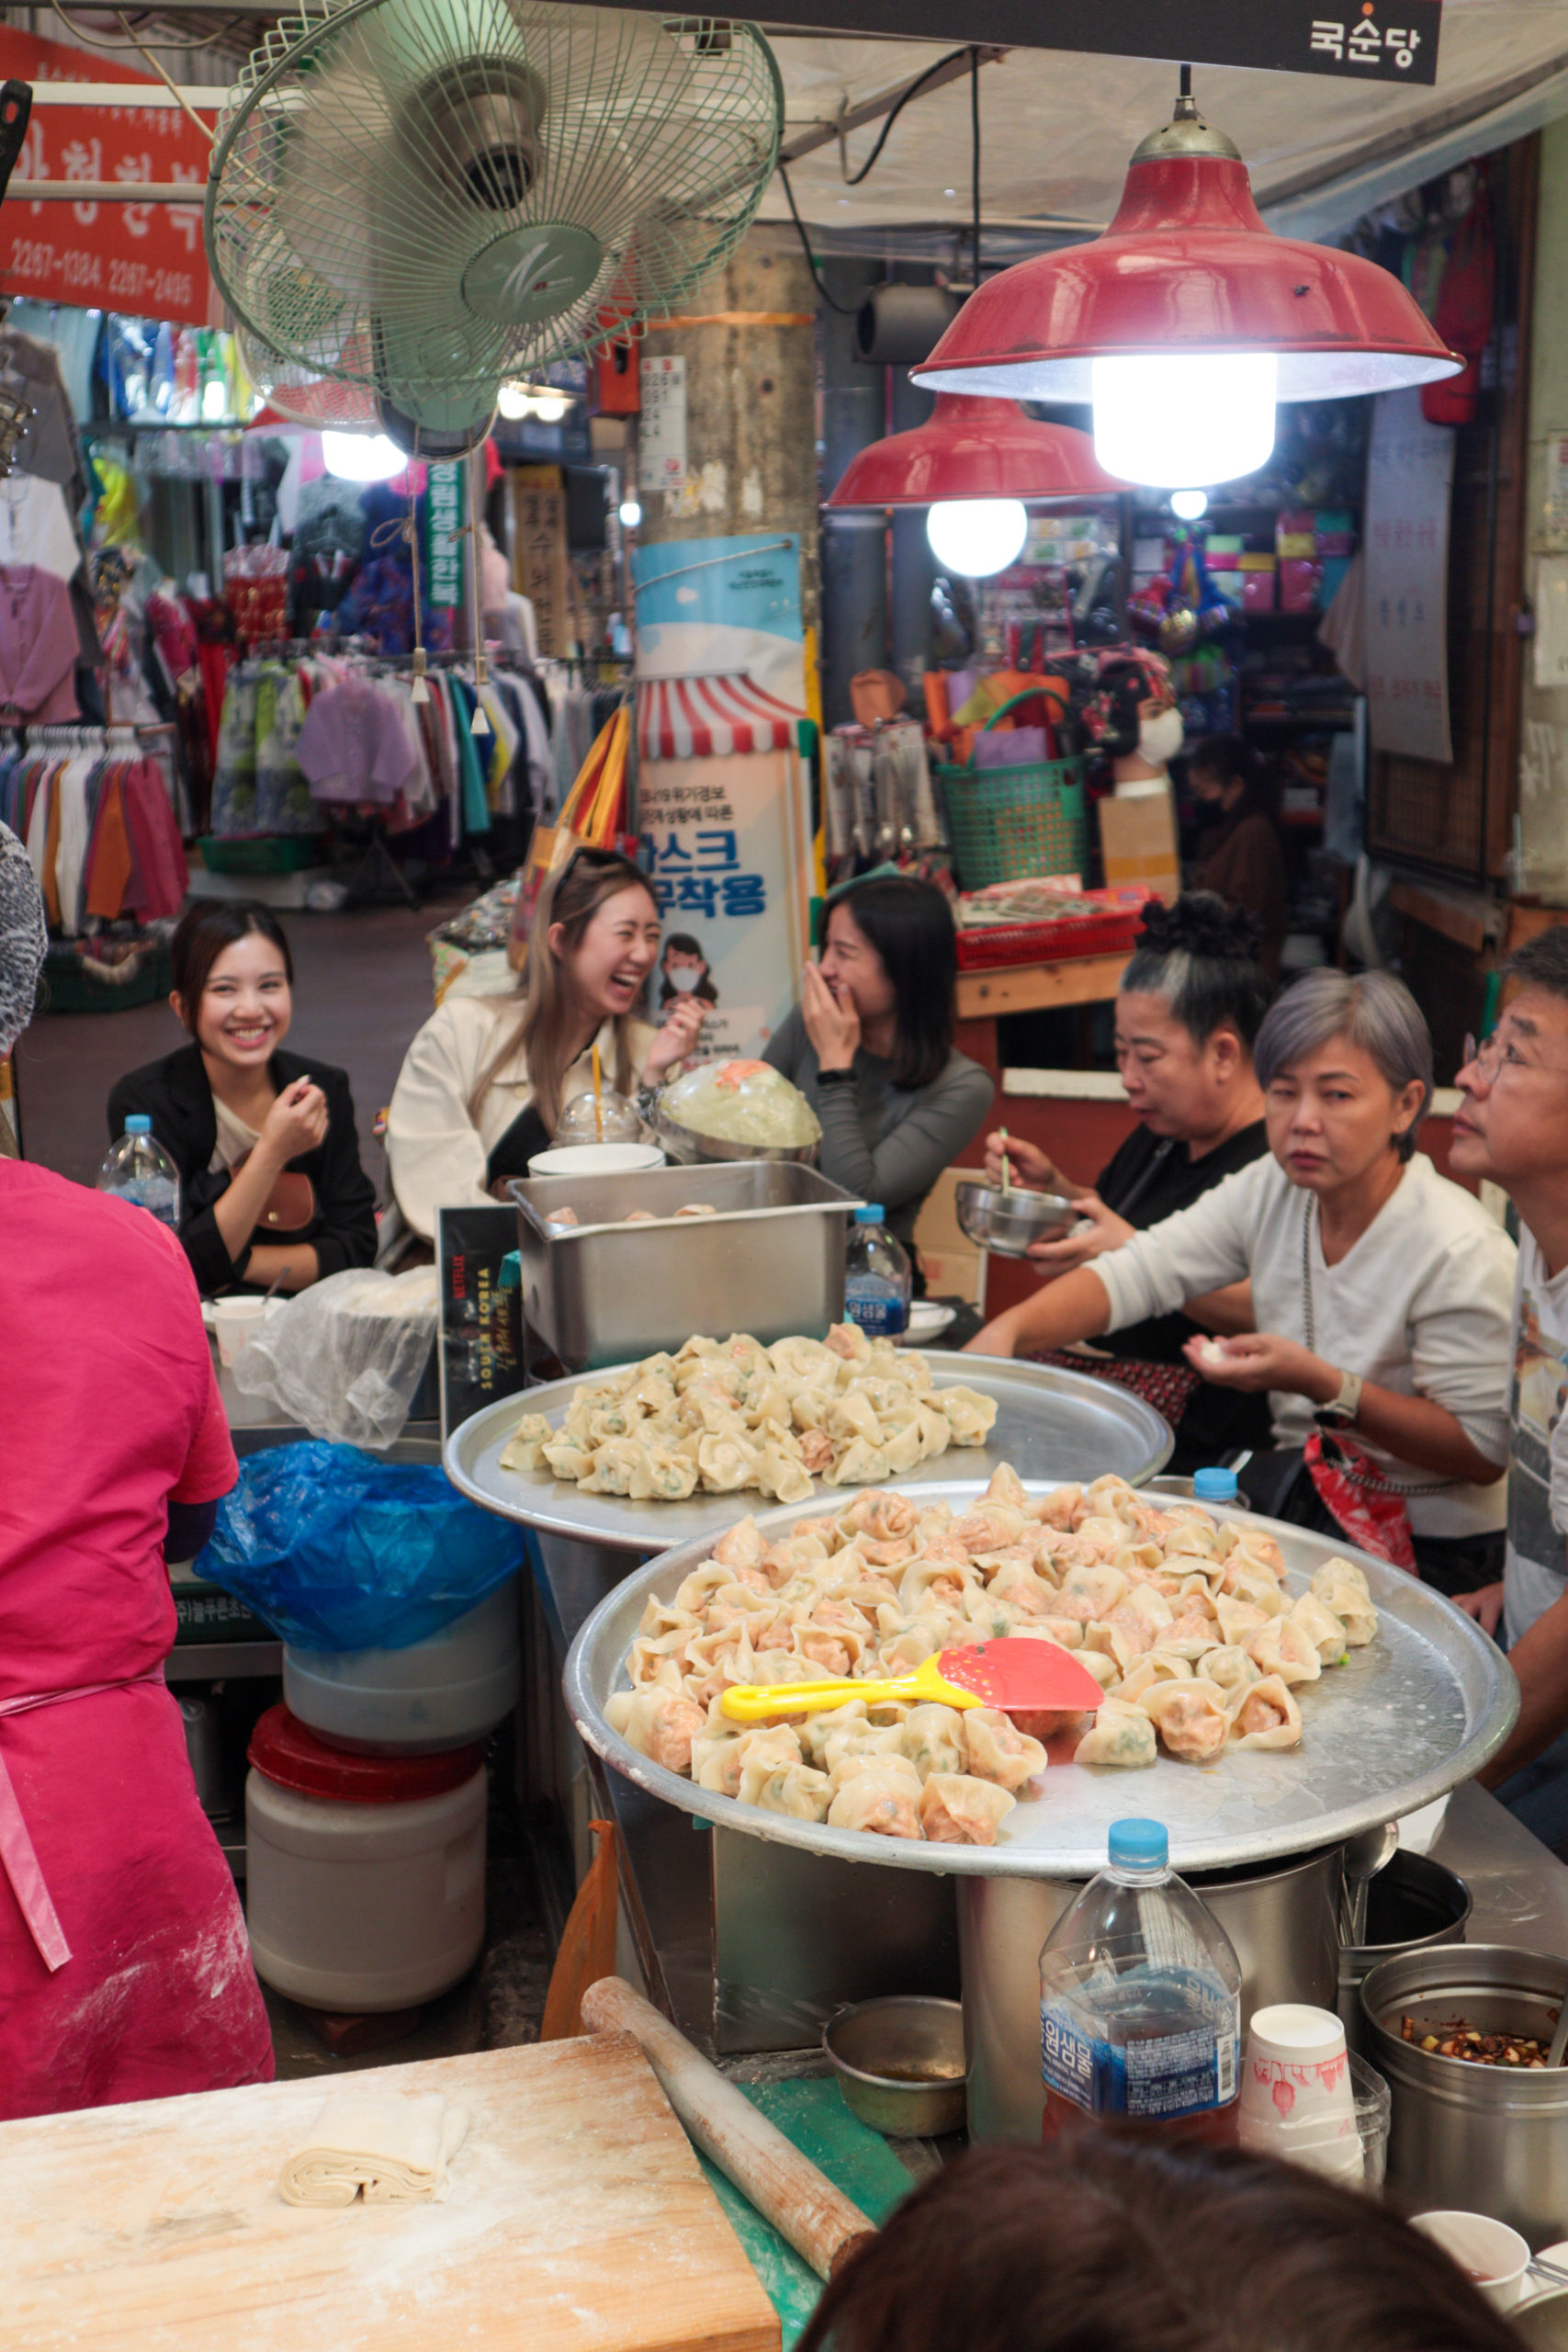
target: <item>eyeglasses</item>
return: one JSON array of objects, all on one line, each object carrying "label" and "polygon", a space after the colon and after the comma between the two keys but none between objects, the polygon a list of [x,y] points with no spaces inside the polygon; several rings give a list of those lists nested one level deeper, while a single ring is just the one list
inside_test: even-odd
[{"label": "eyeglasses", "polygon": [[1529,1061],[1511,1040],[1500,1040],[1495,1034],[1478,1044],[1473,1035],[1467,1033],[1464,1040],[1462,1067],[1473,1067],[1488,1088],[1497,1083],[1501,1072],[1519,1070],[1554,1073],[1568,1079],[1568,1066]]}]

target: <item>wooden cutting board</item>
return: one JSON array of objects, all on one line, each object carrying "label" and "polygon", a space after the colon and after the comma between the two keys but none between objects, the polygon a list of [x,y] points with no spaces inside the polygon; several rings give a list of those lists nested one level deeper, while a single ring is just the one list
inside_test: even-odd
[{"label": "wooden cutting board", "polygon": [[549,2352],[779,2352],[780,2325],[649,2064],[629,2037],[609,2035],[355,2074],[356,2088],[441,2095],[471,2109],[469,2134],[450,2165],[448,2200],[425,2207],[305,2209],[285,2205],[276,2185],[286,2155],[304,2143],[335,2076],[0,2123],[0,2339],[10,2352],[423,2352],[535,2346]]}]

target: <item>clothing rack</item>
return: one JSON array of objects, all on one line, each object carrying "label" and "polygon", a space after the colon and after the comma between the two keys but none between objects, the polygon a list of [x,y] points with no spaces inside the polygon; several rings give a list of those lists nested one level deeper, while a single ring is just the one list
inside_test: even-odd
[{"label": "clothing rack", "polygon": [[38,723],[17,720],[0,721],[6,732],[23,737],[29,746],[42,750],[84,751],[106,744],[110,736],[175,737],[178,732],[175,723],[160,721],[55,722]]}]

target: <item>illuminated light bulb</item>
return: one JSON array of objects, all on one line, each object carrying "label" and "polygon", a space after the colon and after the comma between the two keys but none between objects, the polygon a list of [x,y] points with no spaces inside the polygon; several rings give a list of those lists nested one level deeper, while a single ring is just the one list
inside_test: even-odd
[{"label": "illuminated light bulb", "polygon": [[1029,525],[1023,503],[1010,499],[973,499],[932,503],[927,516],[927,534],[932,551],[943,567],[970,578],[987,577],[1006,568],[1017,560],[1024,546]]},{"label": "illuminated light bulb", "polygon": [[410,462],[407,455],[388,435],[324,432],[321,436],[323,462],[327,470],[338,478],[363,483],[388,480],[403,471]]},{"label": "illuminated light bulb", "polygon": [[502,417],[510,421],[516,421],[529,415],[532,405],[527,392],[522,386],[512,383],[502,383],[497,395],[497,408]]},{"label": "illuminated light bulb", "polygon": [[1170,503],[1172,512],[1179,519],[1194,523],[1206,514],[1209,502],[1207,492],[1200,489],[1175,490],[1171,494]]},{"label": "illuminated light bulb", "polygon": [[642,511],[639,502],[635,499],[628,499],[622,502],[618,510],[619,522],[624,529],[634,530],[639,526],[642,519]]},{"label": "illuminated light bulb", "polygon": [[1226,481],[1252,474],[1267,461],[1274,447],[1278,362],[1274,353],[1191,354],[1169,352],[1132,357],[1099,356],[1090,363],[1095,453],[1106,470],[1141,483],[1165,488]]},{"label": "illuminated light bulb", "polygon": [[566,414],[570,404],[570,397],[566,394],[547,390],[536,395],[534,401],[535,412],[541,423],[549,424],[559,422]]}]

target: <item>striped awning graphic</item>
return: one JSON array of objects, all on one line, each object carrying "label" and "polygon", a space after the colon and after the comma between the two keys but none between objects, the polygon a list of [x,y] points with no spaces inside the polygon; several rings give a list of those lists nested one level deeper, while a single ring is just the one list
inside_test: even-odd
[{"label": "striped awning graphic", "polygon": [[737,673],[639,681],[637,692],[638,752],[644,760],[666,760],[790,749],[796,743],[796,726],[806,716],[757,684],[746,673]]}]

